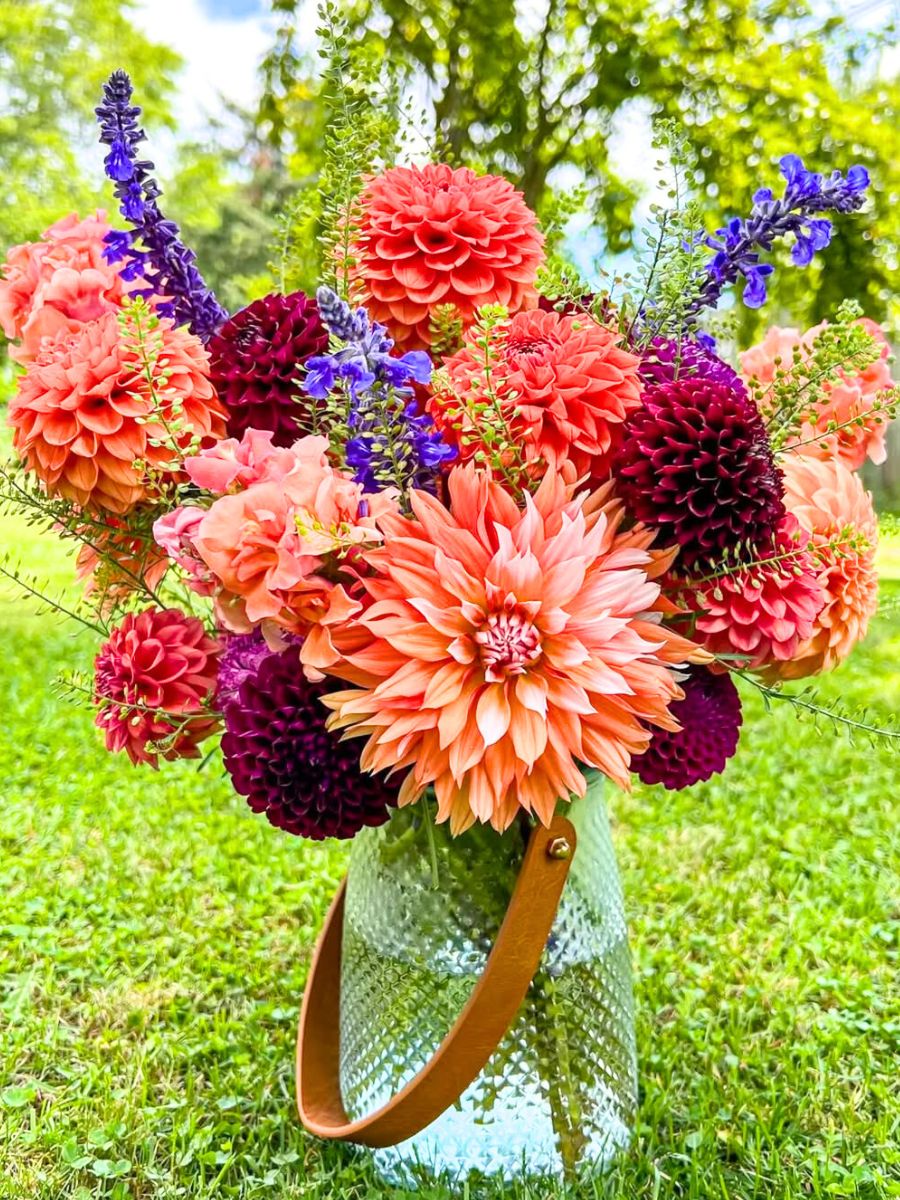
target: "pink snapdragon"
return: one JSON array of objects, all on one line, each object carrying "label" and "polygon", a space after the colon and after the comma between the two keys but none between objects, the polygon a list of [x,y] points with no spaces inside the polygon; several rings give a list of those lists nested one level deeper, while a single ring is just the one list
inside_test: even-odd
[{"label": "pink snapdragon", "polygon": [[191,590],[200,595],[212,595],[216,587],[215,578],[198,553],[194,541],[206,513],[204,509],[194,506],[181,506],[163,515],[154,522],[153,529],[154,540],[172,562],[182,569],[185,574],[187,583]]}]

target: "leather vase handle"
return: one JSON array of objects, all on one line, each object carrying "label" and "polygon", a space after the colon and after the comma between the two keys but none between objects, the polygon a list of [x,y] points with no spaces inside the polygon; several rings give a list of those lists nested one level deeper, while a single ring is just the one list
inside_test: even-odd
[{"label": "leather vase handle", "polygon": [[341,989],[341,954],[346,880],[341,884],[328,913],[312,961],[301,1009],[297,1047],[296,1078],[298,1111],[305,1129],[321,1138],[354,1142],[372,1147],[392,1146],[420,1132],[456,1101],[479,1074],[513,1022],[540,963],[576,847],[575,829],[565,817],[557,815],[548,829],[541,826],[532,829],[510,903],[483,972],[450,1030],[423,1069],[382,1107],[358,1120],[349,1119],[342,1100],[339,1075],[339,1020]]}]

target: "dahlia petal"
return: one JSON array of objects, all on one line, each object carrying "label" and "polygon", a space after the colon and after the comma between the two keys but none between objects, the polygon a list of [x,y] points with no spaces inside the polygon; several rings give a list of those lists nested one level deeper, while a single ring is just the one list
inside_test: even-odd
[{"label": "dahlia petal", "polygon": [[531,768],[546,748],[548,735],[546,720],[539,714],[527,708],[517,706],[515,718],[509,725],[510,734],[517,757],[528,767]]},{"label": "dahlia petal", "polygon": [[486,746],[492,746],[504,736],[509,728],[511,712],[504,684],[495,684],[485,688],[479,697],[476,709],[476,723]]},{"label": "dahlia petal", "polygon": [[516,681],[515,695],[517,699],[522,706],[543,716],[547,715],[547,698],[548,686],[546,680],[540,675],[520,675]]}]

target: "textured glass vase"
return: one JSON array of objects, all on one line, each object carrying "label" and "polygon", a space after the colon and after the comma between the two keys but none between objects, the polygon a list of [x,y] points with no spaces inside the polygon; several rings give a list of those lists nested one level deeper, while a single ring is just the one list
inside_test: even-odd
[{"label": "textured glass vase", "polygon": [[[400,1145],[375,1152],[376,1167],[388,1182],[410,1186],[437,1177],[460,1181],[476,1174],[506,1179],[547,1176],[573,1178],[601,1171],[628,1141],[636,1103],[636,1071],[631,974],[621,890],[599,775],[590,777],[587,797],[572,804],[568,813],[578,833],[578,847],[541,965],[513,1027],[460,1101],[424,1131]],[[517,824],[502,836],[480,825],[457,838],[423,818],[422,806],[398,810],[384,827],[364,830],[353,842],[345,908],[341,1013],[341,1083],[347,1112],[355,1119],[382,1105],[425,1065],[453,1023],[481,974],[508,904],[523,856],[523,833]]]}]

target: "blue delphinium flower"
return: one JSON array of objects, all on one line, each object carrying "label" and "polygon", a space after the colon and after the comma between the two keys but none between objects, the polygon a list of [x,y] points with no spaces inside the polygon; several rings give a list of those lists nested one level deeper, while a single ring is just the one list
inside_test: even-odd
[{"label": "blue delphinium flower", "polygon": [[445,443],[429,417],[418,410],[410,385],[414,382],[427,384],[431,376],[431,361],[427,353],[413,350],[396,357],[390,353],[394,344],[385,327],[371,321],[364,307],[354,310],[330,288],[319,287],[316,296],[320,317],[335,340],[344,343],[339,349],[307,360],[304,388],[313,399],[324,400],[342,385],[350,401],[345,419],[351,435],[345,446],[346,463],[366,490],[375,490],[393,482],[405,487],[433,488],[440,466],[456,457],[456,448]]},{"label": "blue delphinium flower", "polygon": [[836,170],[828,177],[807,170],[798,155],[786,155],[780,161],[781,172],[786,182],[783,196],[777,199],[768,187],[755,192],[749,218],[734,218],[714,235],[701,240],[716,252],[700,280],[700,290],[690,309],[692,315],[704,308],[717,306],[724,288],[744,278],[743,301],[751,308],[759,308],[767,298],[766,278],[773,273],[773,265],[760,262],[760,251],[770,251],[776,239],[793,233],[792,261],[799,266],[808,265],[816,252],[830,244],[832,222],[816,214],[831,212],[848,213],[861,207],[869,181],[868,173],[863,166],[852,166],[845,176]]},{"label": "blue delphinium flower", "polygon": [[154,305],[160,315],[173,318],[177,325],[186,325],[205,343],[229,315],[219,304],[194,264],[196,256],[180,241],[178,225],[164,217],[156,202],[161,190],[152,177],[153,163],[138,157],[138,148],[146,135],[138,123],[141,108],[131,104],[132,84],[126,72],[117,69],[103,87],[103,101],[95,110],[101,128],[100,139],[109,149],[104,161],[106,173],[114,183],[121,213],[134,232],[112,231],[106,238],[105,258],[110,262],[125,261],[121,276],[128,280],[144,278],[148,285],[138,295],[167,297]]}]

